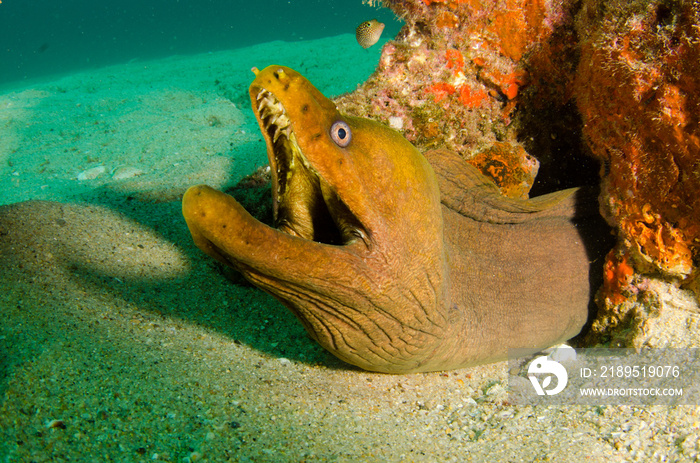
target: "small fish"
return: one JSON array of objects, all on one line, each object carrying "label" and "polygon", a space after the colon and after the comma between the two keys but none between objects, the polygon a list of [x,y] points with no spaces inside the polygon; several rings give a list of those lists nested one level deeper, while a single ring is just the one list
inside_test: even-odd
[{"label": "small fish", "polygon": [[366,49],[377,43],[384,29],[385,24],[379,22],[375,19],[361,23],[356,30],[356,38],[359,45]]}]

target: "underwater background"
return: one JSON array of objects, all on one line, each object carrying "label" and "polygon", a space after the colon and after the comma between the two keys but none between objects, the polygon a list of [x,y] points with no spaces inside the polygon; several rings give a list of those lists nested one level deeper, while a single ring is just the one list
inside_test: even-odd
[{"label": "underwater background", "polygon": [[[105,188],[156,192],[162,200],[181,193],[171,179],[188,177],[187,183],[232,184],[266,162],[265,148],[251,109],[247,89],[253,77],[251,68],[283,63],[301,71],[330,97],[352,91],[374,71],[383,44],[399,31],[400,25],[391,12],[352,1],[349,6],[312,0],[294,1],[234,2],[230,1],[89,3],[74,1],[25,3],[7,0],[0,4],[0,88],[5,89],[0,131],[0,205],[32,199],[60,200],[84,198]],[[354,28],[369,17],[382,18],[388,25],[380,43],[366,51],[355,42]],[[167,184],[171,194],[164,195],[162,186]]]},{"label": "underwater background", "polygon": [[362,22],[375,17],[388,25],[383,36],[390,37],[397,34],[400,24],[389,10],[380,10],[356,1],[331,2],[318,0],[262,0],[251,2],[232,0],[167,1],[162,0],[106,2],[33,0],[29,1],[5,0],[0,6],[0,85],[15,81],[103,66],[138,59],[142,60],[176,55],[233,49],[276,40],[292,41],[307,40],[350,33]]},{"label": "underwater background", "polygon": [[[107,2],[27,0],[2,0],[0,7],[0,462],[118,461],[122,462],[453,461],[696,461],[700,452],[700,407],[632,406],[516,407],[508,403],[506,366],[502,363],[440,373],[389,375],[363,371],[341,362],[317,345],[287,309],[260,289],[231,281],[229,274],[195,247],[182,217],[180,197],[188,187],[202,182],[227,191],[268,161],[247,94],[252,68],[282,63],[301,72],[328,97],[353,91],[375,71],[383,47],[403,25],[388,9],[373,8],[359,0],[327,1],[133,1]],[[380,42],[365,51],[355,41],[356,25],[374,17],[387,24]],[[448,77],[455,71],[441,50],[422,43],[423,51],[433,53]],[[449,25],[457,5],[434,1],[432,6],[451,10],[440,18]],[[433,73],[433,61],[423,60],[426,75]],[[439,120],[435,130],[451,125]]]}]

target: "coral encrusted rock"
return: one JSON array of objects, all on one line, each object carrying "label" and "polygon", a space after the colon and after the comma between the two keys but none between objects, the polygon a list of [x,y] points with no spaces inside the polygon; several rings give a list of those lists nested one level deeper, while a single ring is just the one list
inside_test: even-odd
[{"label": "coral encrusted rock", "polygon": [[606,166],[603,178],[604,212],[611,224],[616,226],[635,267],[641,270],[661,272],[666,275],[684,278],[692,273],[700,251],[700,88],[700,12],[694,2],[642,1],[603,5],[600,0],[587,1],[578,16],[582,55],[577,77],[576,97],[584,122],[584,133],[592,151]]},{"label": "coral encrusted rock", "polygon": [[[660,333],[672,329],[669,314],[664,314],[665,301],[675,300],[682,309],[680,325],[698,327],[697,303],[689,304],[691,289],[698,293],[698,261],[700,257],[700,76],[700,4],[691,0],[621,1],[585,0],[577,16],[580,56],[575,87],[576,100],[584,123],[583,134],[594,156],[603,162],[601,211],[618,235],[618,245],[607,257],[605,284],[599,296],[600,313],[594,325],[591,338],[628,345],[659,345]],[[677,338],[675,344],[697,345],[683,342]]]},{"label": "coral encrusted rock", "polygon": [[[595,181],[598,168],[593,160],[581,154],[580,120],[571,99],[570,88],[576,63],[570,54],[574,51],[572,1],[561,2],[521,0],[387,0],[382,3],[392,9],[406,23],[398,36],[384,46],[377,70],[358,90],[336,100],[342,111],[382,121],[398,129],[421,150],[437,147],[448,148],[468,159],[491,149],[494,144],[503,143],[534,156],[540,164],[538,182],[551,182],[537,193],[559,189],[581,183],[581,179],[561,179],[567,175],[550,175],[550,169],[561,170],[563,166],[576,173],[586,172],[590,181]],[[531,170],[532,157],[510,156],[512,161],[522,160],[525,164],[508,166],[509,170],[521,172]],[[503,193],[520,196],[521,192],[504,188]]]}]

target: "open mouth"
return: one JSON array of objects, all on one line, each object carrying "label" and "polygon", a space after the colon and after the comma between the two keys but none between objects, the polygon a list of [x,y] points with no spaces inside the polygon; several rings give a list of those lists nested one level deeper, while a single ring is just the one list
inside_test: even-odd
[{"label": "open mouth", "polygon": [[256,87],[250,92],[256,99],[254,106],[268,145],[268,158],[272,174],[272,185],[273,207],[276,228],[291,235],[322,243],[337,245],[347,244],[358,238],[364,239],[366,235],[359,222],[329,184],[323,179],[306,158],[297,141],[292,122],[288,116],[282,103],[268,90]]},{"label": "open mouth", "polygon": [[264,89],[258,89],[256,100],[257,117],[262,123],[263,129],[267,137],[267,143],[273,148],[274,156],[269,159],[272,171],[276,174],[276,187],[274,191],[279,197],[286,193],[287,181],[287,175],[290,174],[292,163],[296,161],[301,161],[308,167],[308,163],[304,157],[298,145],[296,137],[292,129],[290,120],[283,106],[272,93]]}]

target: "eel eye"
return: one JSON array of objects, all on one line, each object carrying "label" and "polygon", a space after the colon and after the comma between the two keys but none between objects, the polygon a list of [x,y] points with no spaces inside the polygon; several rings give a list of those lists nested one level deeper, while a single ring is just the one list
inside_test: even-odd
[{"label": "eel eye", "polygon": [[341,147],[347,147],[351,140],[351,132],[350,128],[346,122],[342,121],[337,121],[331,126],[330,133],[331,137],[336,144]]}]

